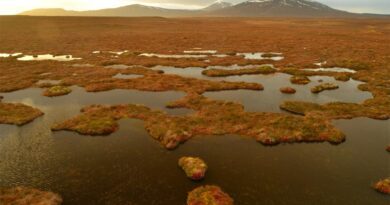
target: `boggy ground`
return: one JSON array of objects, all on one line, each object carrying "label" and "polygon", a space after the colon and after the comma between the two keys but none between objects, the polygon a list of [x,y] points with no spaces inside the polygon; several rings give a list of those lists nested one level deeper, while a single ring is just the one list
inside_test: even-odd
[{"label": "boggy ground", "polygon": [[[2,52],[10,53],[19,52],[26,54],[70,54],[83,59],[70,62],[40,61],[21,62],[16,60],[17,57],[0,59],[0,92],[9,92],[35,86],[39,80],[61,80],[61,86],[78,85],[91,92],[95,92],[116,89],[133,89],[153,91],[180,90],[188,93],[187,103],[180,105],[198,110],[197,115],[212,112],[206,104],[204,108],[195,107],[188,99],[197,100],[199,105],[204,103],[215,104],[220,102],[211,101],[197,95],[207,91],[243,89],[262,90],[263,86],[258,83],[224,82],[210,81],[165,74],[149,69],[143,66],[164,65],[183,67],[194,66],[205,67],[215,65],[258,65],[270,63],[274,64],[278,71],[300,76],[323,75],[333,76],[337,79],[347,80],[351,77],[366,83],[358,88],[374,93],[374,98],[363,103],[363,105],[338,104],[337,109],[332,106],[320,106],[328,110],[341,110],[345,113],[355,112],[355,116],[368,116],[378,119],[388,119],[388,111],[390,88],[389,44],[390,24],[388,19],[313,19],[229,18],[193,18],[177,19],[155,18],[93,18],[71,17],[0,17],[2,27],[0,47]],[[214,57],[183,59],[148,57],[138,55],[142,53],[180,54],[195,47],[227,54],[224,58]],[[264,60],[249,60],[235,54],[239,52],[281,52],[285,59],[280,61]],[[339,66],[354,69],[357,73],[316,72],[299,70],[300,68],[315,67],[313,63],[326,62],[325,67]],[[111,77],[119,73],[126,74],[140,74],[144,77],[133,79],[116,79]],[[120,63],[137,66],[129,69],[112,69],[103,67]],[[207,133],[219,133],[215,130],[230,124],[225,120],[213,122],[219,124],[228,123],[222,126],[208,125],[219,128]],[[219,118],[225,119],[234,114],[225,111],[218,113]],[[129,51],[119,55],[107,52],[91,53],[96,50],[103,51]],[[257,115],[252,113],[245,113],[240,109],[236,109],[238,115],[249,116]],[[248,70],[227,71],[237,75]],[[265,119],[276,117],[269,113]],[[75,63],[88,66],[73,66]],[[172,118],[163,114],[157,116]],[[313,107],[305,104],[306,109]],[[299,136],[295,132],[292,138]],[[240,119],[245,123],[245,117]]]},{"label": "boggy ground", "polygon": [[43,112],[35,108],[19,103],[5,103],[1,102],[2,97],[0,95],[0,124],[6,124],[23,125],[30,122],[39,117],[43,115]]},{"label": "boggy ground", "polygon": [[[344,135],[331,125],[331,120],[363,116],[379,119],[389,119],[390,69],[390,22],[388,18],[378,19],[292,19],[270,18],[185,18],[178,19],[150,18],[37,17],[15,16],[0,17],[0,53],[49,54],[69,54],[83,59],[72,62],[37,61],[31,62],[20,62],[13,58],[0,58],[0,92],[9,92],[36,86],[39,80],[61,80],[61,86],[79,85],[94,92],[119,88],[155,91],[178,90],[187,92],[187,97],[169,105],[169,107],[184,107],[196,110],[193,114],[185,116],[172,116],[160,111],[153,111],[146,107],[137,105],[95,106],[84,108],[79,116],[54,126],[54,130],[68,129],[85,134],[110,134],[118,128],[117,121],[122,118],[135,118],[144,120],[147,131],[167,148],[172,148],[196,135],[233,133],[252,137],[264,144],[301,141],[327,141],[338,144],[344,140]],[[374,98],[358,104],[332,103],[323,105],[301,102],[286,102],[281,107],[304,116],[272,113],[247,113],[240,104],[207,99],[200,94],[206,91],[214,91],[234,89],[247,89],[260,90],[264,87],[260,84],[246,83],[214,82],[171,75],[165,75],[141,66],[165,65],[185,68],[193,66],[202,67],[233,64],[244,65],[272,64],[282,72],[300,76],[327,75],[345,81],[351,78],[365,82],[359,89],[372,92]],[[195,47],[207,50],[218,50],[219,53],[228,54],[226,58],[212,57],[193,59],[167,59],[138,56],[143,53],[180,54]],[[280,61],[262,60],[248,60],[234,54],[240,52],[282,52],[284,59]],[[344,67],[356,70],[354,74],[302,71],[301,68],[314,68],[313,63],[326,62],[325,67]],[[111,77],[119,73],[126,74],[140,74],[145,77],[134,79],[115,79]],[[123,70],[102,67],[115,64],[139,65],[139,67]],[[129,50],[118,57],[108,53],[92,54],[95,50],[104,51],[118,51]],[[73,63],[82,64],[91,64],[91,67],[73,67]],[[43,114],[30,108],[28,113]]]},{"label": "boggy ground", "polygon": [[266,145],[273,145],[282,142],[316,142],[327,141],[331,143],[339,143],[343,142],[345,138],[344,134],[332,126],[329,121],[320,117],[315,117],[309,116],[305,117],[274,113],[251,113],[245,112],[242,105],[230,102],[211,100],[195,93],[193,93],[180,100],[170,103],[167,107],[174,108],[187,108],[197,111],[193,114],[184,116],[172,116],[160,111],[153,111],[146,107],[139,105],[131,105],[105,106],[98,105],[87,107],[82,110],[82,114],[64,122],[53,126],[52,130],[69,130],[88,135],[103,135],[112,133],[118,129],[118,124],[116,121],[123,118],[134,118],[144,120],[146,129],[153,138],[159,141],[162,145],[168,149],[172,149],[194,136],[199,135],[212,135],[235,134],[252,137],[258,141]]}]

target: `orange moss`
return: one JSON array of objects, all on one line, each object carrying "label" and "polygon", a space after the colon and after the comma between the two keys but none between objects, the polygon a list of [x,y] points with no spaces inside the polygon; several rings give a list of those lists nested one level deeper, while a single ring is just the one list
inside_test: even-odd
[{"label": "orange moss", "polygon": [[205,185],[207,186],[202,186],[195,189],[188,194],[187,203],[187,205],[233,205],[234,203],[233,199],[227,194],[222,191],[220,187],[216,186],[215,186]]},{"label": "orange moss", "polygon": [[4,189],[0,189],[0,204],[5,205],[36,205],[40,204],[49,205],[58,205],[62,204],[62,200],[61,196],[55,193],[51,192],[47,192],[31,188],[23,187],[13,187],[15,188]]},{"label": "orange moss", "polygon": [[374,185],[374,189],[384,194],[390,195],[390,178],[386,178],[388,179],[381,180]]},{"label": "orange moss", "polygon": [[[333,143],[339,143],[343,142],[345,138],[344,134],[332,126],[330,122],[317,116],[309,116],[305,117],[293,116],[287,114],[269,113],[246,113],[242,105],[230,102],[210,100],[200,95],[194,93],[178,101],[167,105],[172,108],[183,107],[195,110],[195,113],[187,116],[171,116],[159,111],[153,111],[146,107],[135,105],[101,106],[91,106],[82,110],[82,114],[64,122],[53,126],[52,130],[69,130],[78,132],[82,134],[89,135],[109,134],[117,129],[116,121],[123,118],[134,118],[144,120],[146,129],[150,135],[168,149],[176,148],[179,144],[187,140],[196,135],[209,135],[236,134],[249,136],[266,145],[271,145],[279,143],[304,142],[314,142],[327,141]],[[102,121],[108,123],[99,123]]]},{"label": "orange moss", "polygon": [[282,87],[281,89],[280,87],[280,92],[287,94],[292,94],[296,93],[296,90],[294,88],[288,87]]},{"label": "orange moss", "polygon": [[319,115],[324,118],[333,119],[349,119],[359,117],[367,117],[382,120],[386,120],[390,118],[390,100],[378,102],[374,99],[366,100],[363,104],[350,103],[334,102],[321,105],[314,103],[298,101],[289,101],[283,102],[280,106],[281,109],[291,112],[296,114],[309,116],[312,115]]},{"label": "orange moss", "polygon": [[69,88],[64,86],[52,86],[54,87],[47,88],[43,93],[44,96],[51,97],[61,96],[66,95],[72,92],[73,91]]},{"label": "orange moss", "polygon": [[0,124],[7,124],[22,125],[26,124],[43,115],[43,113],[39,110],[23,104],[19,103],[4,103],[0,102]]},{"label": "orange moss", "polygon": [[201,159],[196,157],[181,157],[179,160],[178,165],[183,169],[187,176],[187,177],[192,179],[193,180],[199,180],[203,179],[208,168],[208,167],[205,162]]},{"label": "orange moss", "polygon": [[276,69],[275,69],[270,66],[260,66],[262,67],[254,68],[247,68],[234,70],[218,69],[210,69],[202,71],[202,74],[211,77],[219,77],[237,75],[241,75],[260,74],[268,74],[275,73],[276,71]]},{"label": "orange moss", "polygon": [[326,90],[331,90],[338,89],[339,87],[338,85],[331,83],[324,83],[319,85],[318,85],[312,88],[311,87],[311,92],[314,93],[319,93]]},{"label": "orange moss", "polygon": [[310,79],[308,77],[304,76],[293,76],[290,78],[290,82],[294,84],[304,84],[302,85],[310,83]]}]

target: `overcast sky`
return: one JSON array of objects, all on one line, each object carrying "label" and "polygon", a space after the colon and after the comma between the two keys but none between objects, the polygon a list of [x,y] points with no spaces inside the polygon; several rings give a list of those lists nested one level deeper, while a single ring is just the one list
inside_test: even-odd
[{"label": "overcast sky", "polygon": [[[0,0],[0,14],[16,14],[23,11],[38,8],[63,8],[71,10],[86,10],[106,8],[117,7],[135,3],[142,3],[154,6],[158,6],[170,8],[182,8],[193,9],[200,8],[215,2],[215,0]],[[362,12],[390,14],[390,0],[316,0],[332,7],[353,12]],[[233,3],[238,3],[245,0],[224,0]]]}]

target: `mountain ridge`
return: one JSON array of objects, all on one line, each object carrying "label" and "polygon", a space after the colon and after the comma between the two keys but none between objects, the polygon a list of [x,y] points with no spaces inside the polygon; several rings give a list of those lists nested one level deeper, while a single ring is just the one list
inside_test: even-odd
[{"label": "mountain ridge", "polygon": [[194,10],[171,9],[135,4],[114,8],[109,8],[97,10],[81,11],[74,11],[57,8],[47,9],[34,9],[20,13],[19,15],[42,16],[107,16],[130,17],[144,17],[149,16],[172,17],[205,17],[209,16],[216,17],[297,17],[378,17],[390,17],[390,15],[372,14],[364,14],[352,13],[332,8],[324,4],[310,0],[250,0],[234,5],[221,0],[217,0],[216,2],[202,9]]}]

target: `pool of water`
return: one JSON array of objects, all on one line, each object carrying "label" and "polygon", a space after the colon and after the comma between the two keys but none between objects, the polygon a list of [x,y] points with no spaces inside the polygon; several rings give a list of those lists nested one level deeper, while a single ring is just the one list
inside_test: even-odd
[{"label": "pool of water", "polygon": [[306,69],[302,69],[302,70],[318,72],[324,71],[325,72],[333,72],[350,73],[356,73],[356,71],[351,69],[345,68],[336,67],[332,67],[330,68],[320,68]]},{"label": "pool of water", "polygon": [[232,70],[236,70],[250,68],[254,68],[264,66],[269,66],[273,67],[273,65],[269,64],[266,64],[262,65],[248,65],[242,66],[238,65],[222,66],[210,66],[206,68],[195,67],[191,67],[181,68],[169,66],[155,66],[149,69],[158,70],[162,70],[166,74],[172,74],[179,75],[185,77],[189,77],[201,79],[219,81],[228,79],[225,77],[209,77],[205,75],[202,74],[202,71],[209,69],[215,69]]},{"label": "pool of water", "polygon": [[21,57],[17,58],[17,60],[22,61],[39,61],[46,60],[63,61],[68,61],[79,60],[82,58],[76,58],[71,55],[59,55],[57,56],[49,54],[46,54],[42,55],[35,55],[37,56],[31,55],[25,55]]},{"label": "pool of water", "polygon": [[3,58],[14,57],[22,55],[22,53],[0,53],[0,58]]},{"label": "pool of water", "polygon": [[114,76],[113,77],[113,78],[120,79],[134,79],[143,77],[143,75],[133,74],[123,74],[119,73]]},{"label": "pool of water", "polygon": [[85,92],[83,88],[72,86],[72,92],[68,95],[52,98],[42,96],[43,89],[35,88],[31,88],[9,93],[0,93],[0,96],[4,97],[3,102],[19,102],[41,109],[45,114],[44,118],[50,118],[51,122],[65,120],[78,114],[81,108],[89,105],[98,104],[108,105],[129,104],[140,104],[145,105],[153,109],[163,110],[174,115],[183,113],[183,110],[169,109],[165,107],[167,103],[177,100],[185,96],[185,93],[175,91],[157,92],[153,92],[133,90],[124,90],[120,89],[102,92]]},{"label": "pool of water", "polygon": [[[0,125],[0,187],[23,185],[56,192],[63,196],[65,205],[116,205],[120,204],[161,205],[180,205],[185,203],[188,192],[200,185],[215,184],[220,186],[235,199],[235,204],[244,205],[267,204],[284,205],[318,204],[329,205],[389,205],[389,197],[372,190],[371,183],[390,175],[390,159],[385,147],[390,143],[390,122],[372,120],[365,118],[334,121],[335,126],[342,130],[347,136],[347,141],[337,146],[328,143],[296,144],[287,144],[270,147],[264,146],[252,139],[233,135],[215,136],[196,136],[173,151],[168,151],[151,138],[145,130],[142,121],[128,119],[120,121],[120,129],[110,136],[98,137],[84,136],[71,132],[51,132],[50,127],[53,123],[62,121],[77,115],[82,107],[92,104],[106,104],[110,105],[128,103],[143,104],[150,107],[163,110],[174,115],[184,115],[192,112],[186,109],[165,109],[166,103],[182,98],[185,94],[181,92],[150,92],[131,90],[114,90],[105,92],[89,93],[78,87],[72,86],[73,92],[65,96],[50,98],[42,96],[43,89],[34,88],[8,93],[0,93],[4,98],[3,102],[21,102],[41,109],[45,115],[24,126]],[[332,100],[342,100],[359,101],[372,95],[357,90],[358,81],[339,82],[327,77],[311,77],[312,82],[307,86],[291,85],[287,74],[276,74],[272,75],[255,75],[233,76],[222,79],[231,81],[261,82],[265,87],[265,91],[226,91],[205,93],[209,97],[243,102],[247,110],[259,111],[278,112],[279,101],[298,99],[319,102],[326,102]],[[189,181],[177,164],[178,159],[183,155],[200,156],[207,162],[209,167],[205,180],[197,183]],[[340,90],[326,91],[316,95],[310,93],[310,87],[319,84],[319,78],[326,82],[334,82],[340,85]],[[291,86],[297,89],[297,94],[292,95],[281,94],[278,89],[283,86]]]},{"label": "pool of water", "polygon": [[44,84],[59,85],[61,82],[61,80],[40,80],[35,84],[40,85]]},{"label": "pool of water", "polygon": [[162,54],[148,53],[144,53],[139,55],[140,56],[146,57],[150,57],[167,58],[207,58],[208,56],[209,55],[201,54]]},{"label": "pool of water", "polygon": [[[164,149],[149,136],[143,128],[143,122],[136,120],[120,120],[120,130],[109,137],[90,137],[68,132],[51,133],[48,126],[51,122],[47,117],[43,117],[21,128],[8,125],[0,125],[0,186],[28,185],[43,189],[49,189],[59,193],[65,198],[64,205],[137,204],[159,205],[170,204],[185,204],[187,192],[200,185],[215,184],[220,186],[235,199],[236,204],[248,205],[259,204],[285,204],[291,205],[310,204],[315,200],[316,204],[333,205],[346,204],[355,205],[365,205],[370,204],[387,205],[389,201],[388,197],[374,191],[370,186],[378,179],[388,176],[390,159],[384,148],[390,139],[389,125],[388,121],[376,121],[363,118],[359,119],[338,121],[334,124],[347,134],[347,141],[340,145],[334,146],[327,143],[282,145],[274,147],[265,147],[251,139],[237,136],[200,136],[190,140],[175,151],[168,151]],[[208,164],[209,170],[204,181],[197,183],[191,182],[177,166],[177,160],[183,155],[192,155],[202,157]]]},{"label": "pool of water", "polygon": [[217,52],[217,50],[201,50],[198,49],[194,50],[188,50],[182,52],[185,54],[216,54]]},{"label": "pool of water", "polygon": [[[243,104],[246,110],[252,112],[283,112],[279,109],[279,105],[283,102],[289,100],[296,100],[312,102],[321,104],[338,101],[344,102],[359,103],[364,101],[364,100],[372,98],[372,93],[360,91],[357,87],[362,82],[351,80],[347,82],[336,81],[333,77],[319,76],[310,77],[311,83],[304,85],[297,85],[291,84],[289,80],[291,76],[286,74],[276,73],[277,74],[265,75],[254,75],[232,76],[223,79],[227,81],[239,82],[241,81],[246,82],[261,83],[264,87],[264,91],[237,90],[233,91],[207,92],[204,95],[209,98],[223,100],[234,101]],[[329,91],[325,91],[318,94],[311,93],[310,88],[319,84],[319,80],[339,85],[339,89]],[[279,88],[287,86],[295,88],[298,91],[292,95],[280,93]]]},{"label": "pool of water", "polygon": [[[257,52],[255,53],[239,53],[235,54],[238,56],[242,56],[246,59],[257,60],[270,60],[279,61],[284,59],[284,58],[281,53],[269,53]],[[276,55],[271,57],[263,56],[266,54],[271,54]]]},{"label": "pool of water", "polygon": [[[290,83],[290,79],[291,75],[281,73],[277,73],[268,75],[249,75],[222,77],[209,77],[201,74],[204,68],[194,67],[178,68],[167,66],[155,66],[152,69],[165,71],[163,72],[167,74],[174,74],[186,77],[191,77],[205,80],[239,82],[260,83],[265,87],[263,91],[239,90],[228,91],[208,92],[204,94],[205,96],[213,99],[233,101],[243,104],[246,110],[252,112],[284,112],[278,108],[282,102],[288,100],[296,100],[307,101],[321,104],[338,101],[356,103],[362,102],[373,97],[371,93],[361,91],[356,87],[363,82],[356,81],[352,79],[346,82],[336,81],[333,77],[321,76],[316,76],[308,77],[311,79],[311,83],[304,85],[295,85]],[[324,92],[317,94],[311,93],[310,89],[315,86],[321,84],[319,81],[323,83],[333,83],[339,85],[339,89]],[[279,91],[281,87],[285,87],[288,86],[296,89],[297,93],[292,95],[284,94]],[[221,66],[217,66],[206,68],[207,69],[213,68],[224,69],[234,69],[249,68],[254,66],[240,66],[234,65],[225,67]]]}]

